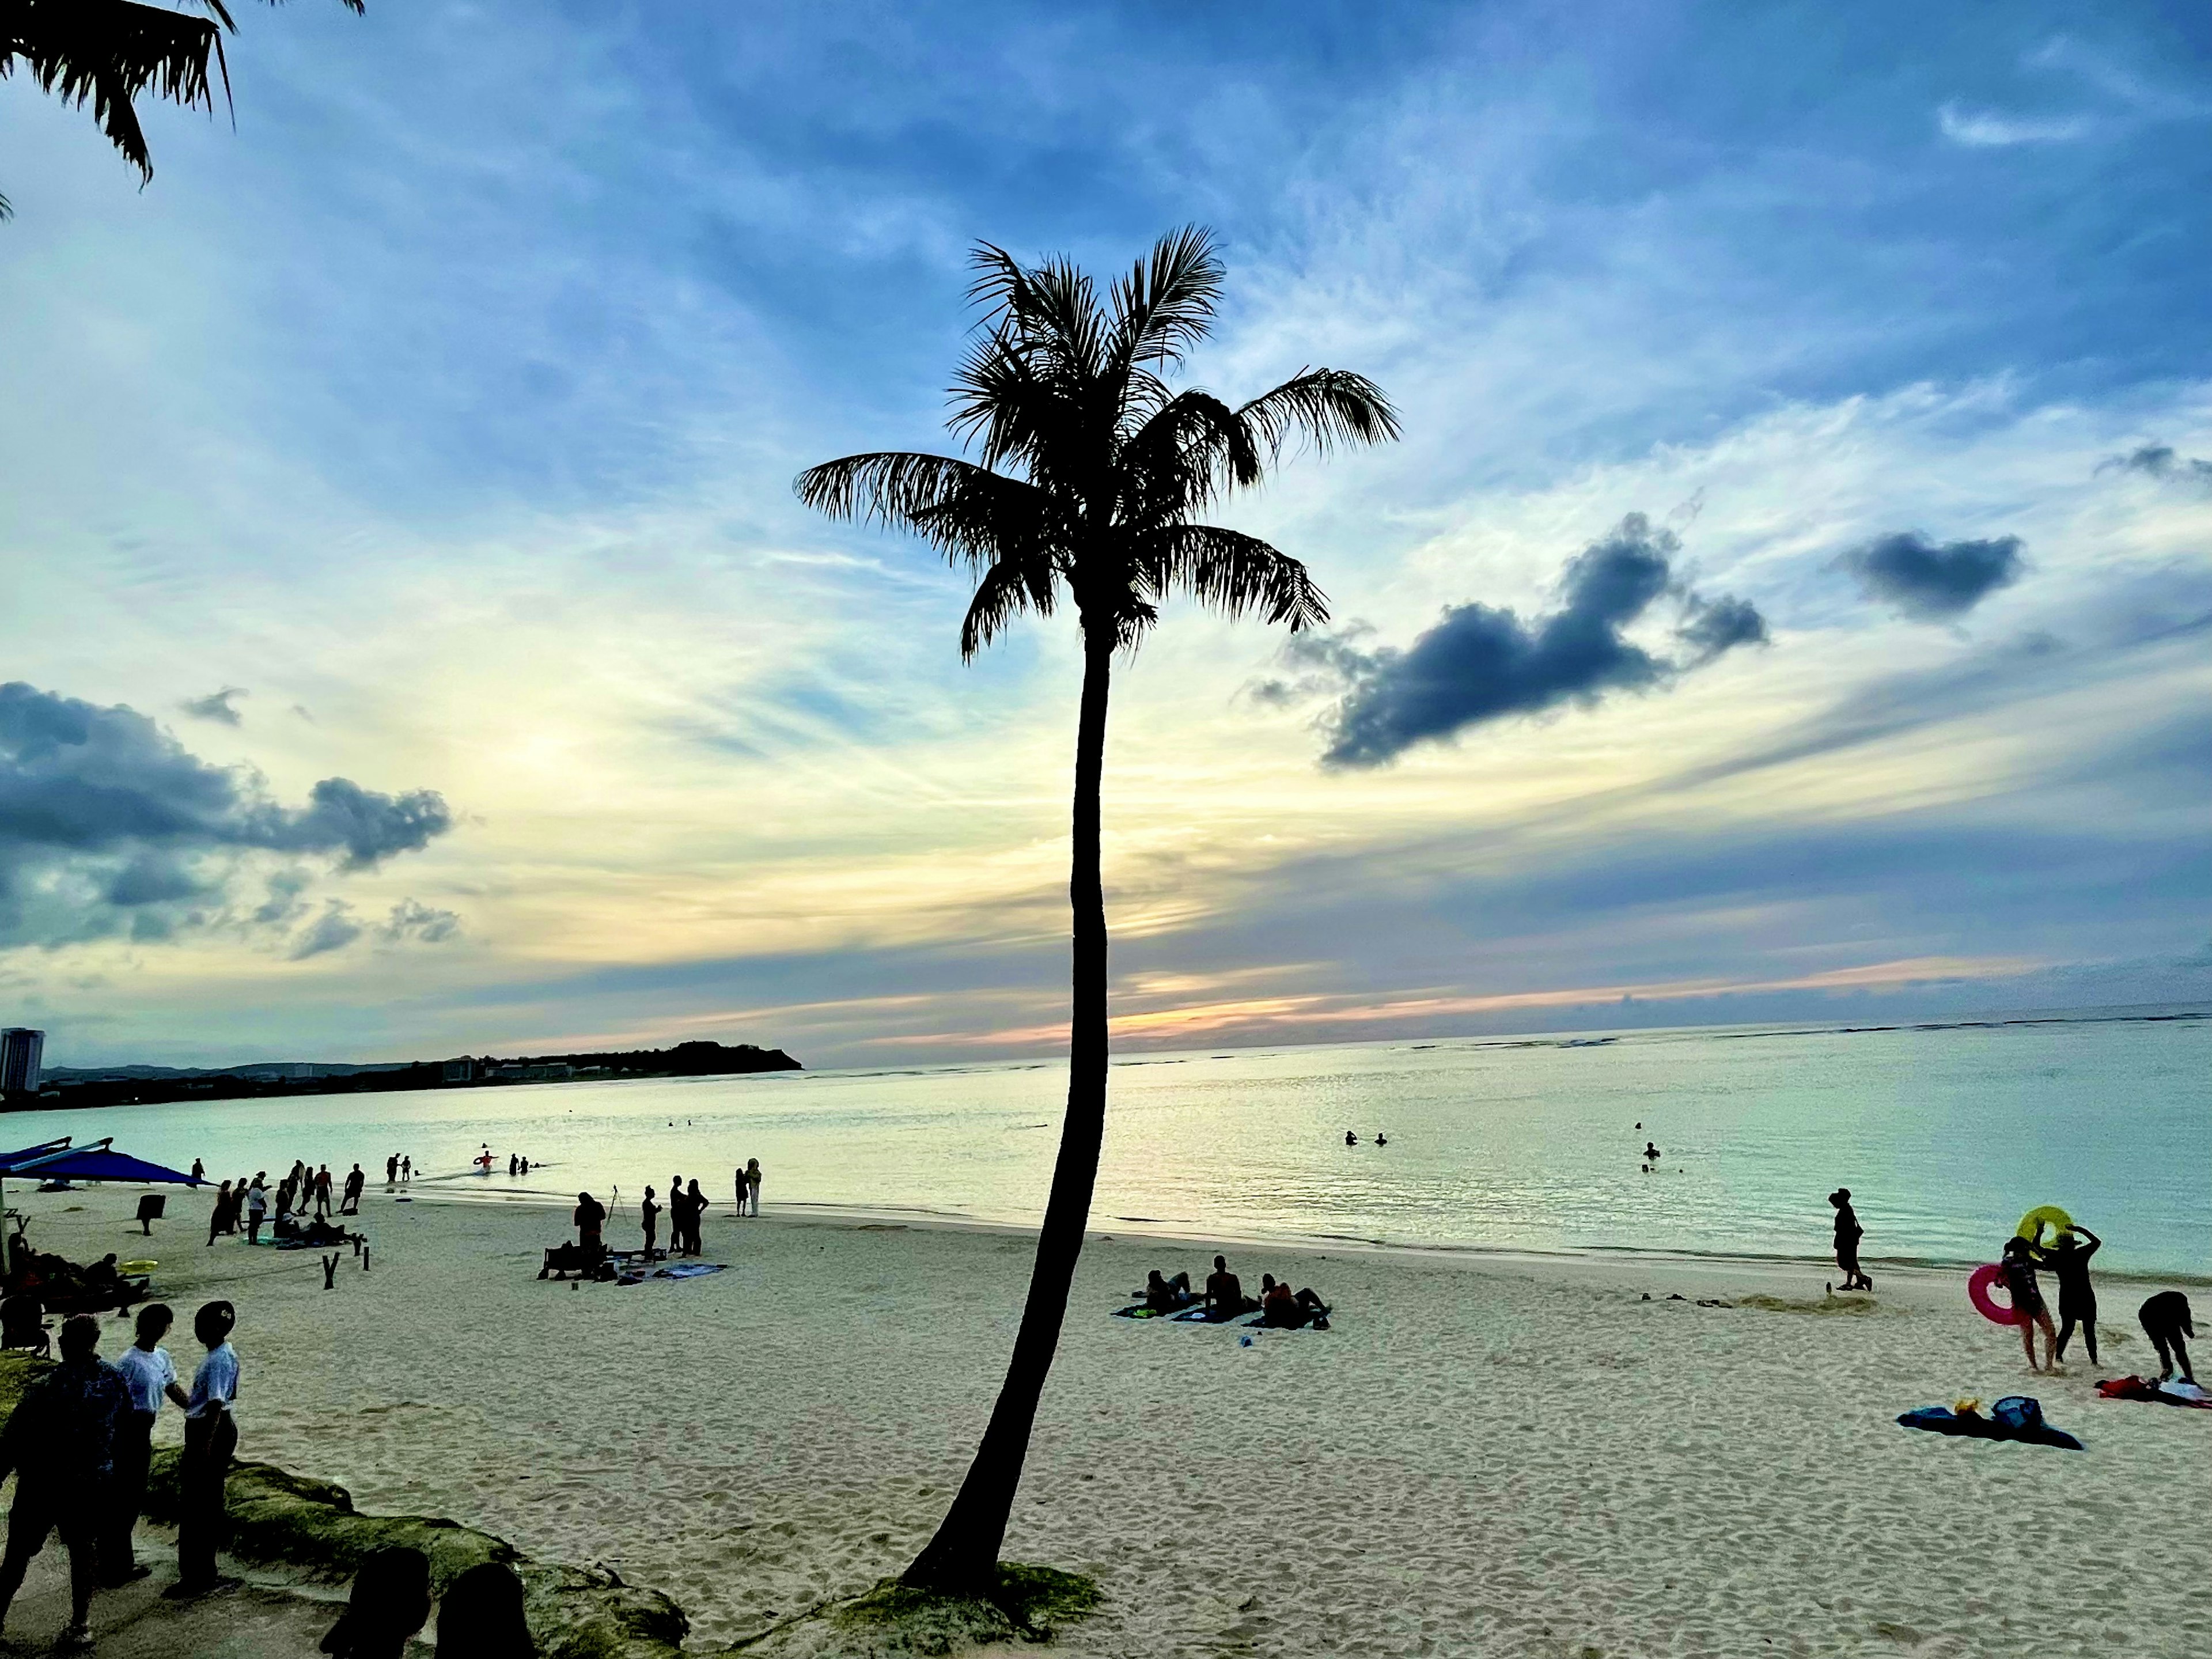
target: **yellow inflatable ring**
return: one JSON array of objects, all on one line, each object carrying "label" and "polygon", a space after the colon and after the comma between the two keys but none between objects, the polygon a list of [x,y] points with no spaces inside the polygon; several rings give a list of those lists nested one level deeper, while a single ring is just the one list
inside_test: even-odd
[{"label": "yellow inflatable ring", "polygon": [[119,1263],[117,1271],[128,1274],[144,1274],[151,1272],[160,1266],[157,1261],[142,1260]]},{"label": "yellow inflatable ring", "polygon": [[2070,1214],[2056,1205],[2045,1205],[2031,1209],[2023,1216],[2016,1231],[2017,1236],[2028,1240],[2031,1244],[2041,1245],[2045,1231],[2047,1227],[2054,1236],[2070,1231],[2074,1225]]}]

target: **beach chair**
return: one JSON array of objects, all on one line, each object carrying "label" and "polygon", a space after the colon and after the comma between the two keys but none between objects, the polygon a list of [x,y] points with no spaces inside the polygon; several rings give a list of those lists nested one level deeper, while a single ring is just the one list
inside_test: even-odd
[{"label": "beach chair", "polygon": [[44,1357],[50,1353],[52,1342],[44,1317],[45,1310],[40,1298],[33,1293],[16,1293],[0,1299],[0,1350],[27,1349]]},{"label": "beach chair", "polygon": [[158,1194],[144,1194],[139,1197],[136,1218],[142,1228],[142,1235],[150,1237],[150,1221],[165,1218],[166,1195]]}]

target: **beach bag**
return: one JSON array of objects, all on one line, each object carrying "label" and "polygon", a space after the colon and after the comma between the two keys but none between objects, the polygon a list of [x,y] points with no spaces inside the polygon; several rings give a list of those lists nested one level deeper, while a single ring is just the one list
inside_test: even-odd
[{"label": "beach bag", "polygon": [[2008,1396],[1996,1401],[1990,1413],[1993,1421],[2014,1433],[2032,1435],[2041,1431],[2045,1425],[2039,1401],[2032,1396]]}]

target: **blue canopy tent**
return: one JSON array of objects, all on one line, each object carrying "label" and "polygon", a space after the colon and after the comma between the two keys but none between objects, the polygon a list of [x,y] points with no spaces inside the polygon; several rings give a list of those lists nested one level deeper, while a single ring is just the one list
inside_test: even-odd
[{"label": "blue canopy tent", "polygon": [[110,1136],[80,1148],[72,1145],[73,1137],[64,1137],[0,1156],[0,1211],[15,1221],[17,1234],[23,1232],[26,1219],[15,1212],[5,1210],[5,1181],[9,1176],[33,1176],[40,1180],[85,1180],[113,1181],[143,1184],[179,1184],[192,1188],[205,1183],[204,1178],[114,1152]]}]

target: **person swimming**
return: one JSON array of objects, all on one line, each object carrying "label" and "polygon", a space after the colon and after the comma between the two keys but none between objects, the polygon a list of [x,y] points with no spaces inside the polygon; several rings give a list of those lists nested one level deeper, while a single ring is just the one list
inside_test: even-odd
[{"label": "person swimming", "polygon": [[1643,1156],[1647,1163],[1656,1164],[1659,1162],[1662,1155],[1656,1145],[1648,1140]]},{"label": "person swimming", "polygon": [[1379,1147],[1389,1145],[1387,1139],[1379,1130],[1373,1137],[1373,1145]]},{"label": "person swimming", "polygon": [[1354,1132],[1347,1130],[1345,1136],[1345,1145],[1349,1148],[1358,1145],[1358,1139]]}]

